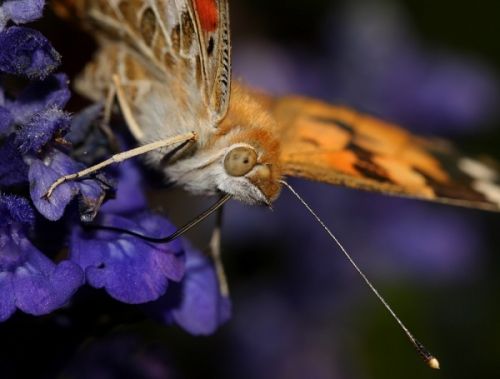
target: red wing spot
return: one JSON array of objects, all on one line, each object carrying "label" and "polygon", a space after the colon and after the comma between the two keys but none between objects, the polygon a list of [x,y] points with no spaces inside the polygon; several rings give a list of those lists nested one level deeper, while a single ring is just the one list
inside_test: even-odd
[{"label": "red wing spot", "polygon": [[195,0],[196,11],[197,11],[202,29],[206,32],[211,32],[215,31],[218,25],[218,11],[217,6],[214,0]]}]

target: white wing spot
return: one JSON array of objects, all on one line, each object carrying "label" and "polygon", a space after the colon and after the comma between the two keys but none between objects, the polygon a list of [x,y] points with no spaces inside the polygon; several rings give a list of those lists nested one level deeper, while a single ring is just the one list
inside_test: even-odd
[{"label": "white wing spot", "polygon": [[458,166],[461,170],[475,179],[483,181],[495,181],[498,177],[495,171],[481,162],[468,158],[463,158],[458,161]]},{"label": "white wing spot", "polygon": [[481,180],[476,180],[472,185],[473,188],[484,195],[488,200],[500,206],[500,186],[496,184],[487,181]]}]

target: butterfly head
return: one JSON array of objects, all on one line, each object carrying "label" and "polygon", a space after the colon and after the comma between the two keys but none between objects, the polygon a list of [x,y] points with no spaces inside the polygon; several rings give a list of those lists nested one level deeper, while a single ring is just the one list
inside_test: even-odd
[{"label": "butterfly head", "polygon": [[218,127],[214,145],[225,152],[219,162],[224,173],[223,179],[218,181],[217,188],[223,192],[231,194],[235,198],[250,204],[263,204],[270,205],[278,196],[281,189],[281,181],[282,171],[280,161],[280,144],[277,131],[277,126],[274,119],[265,109],[257,98],[249,95],[247,89],[236,82],[232,85],[231,99],[227,115]]},{"label": "butterfly head", "polygon": [[230,194],[233,198],[249,204],[260,204],[269,205],[278,197],[281,187],[282,171],[280,161],[280,144],[277,125],[273,118],[265,110],[259,102],[238,85],[234,85],[228,111],[223,120],[215,128],[205,127],[210,133],[200,133],[200,138],[194,152],[187,158],[165,167],[166,174],[170,179],[193,193],[211,195],[223,193]]},{"label": "butterfly head", "polygon": [[280,182],[281,176],[278,162],[272,160],[272,156],[260,146],[256,146],[248,143],[235,143],[228,148],[224,156],[223,162],[223,166],[226,177],[218,186],[221,190],[232,195],[236,198],[247,203],[259,203],[269,205],[278,195],[281,188]]}]

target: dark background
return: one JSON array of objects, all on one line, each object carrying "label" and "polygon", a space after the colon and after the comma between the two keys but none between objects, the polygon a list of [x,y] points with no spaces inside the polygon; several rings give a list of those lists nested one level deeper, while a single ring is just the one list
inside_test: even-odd
[{"label": "dark background", "polygon": [[[274,212],[233,203],[228,206],[223,233],[223,252],[232,292],[233,319],[212,337],[193,337],[174,327],[165,327],[145,318],[136,307],[113,302],[104,294],[90,289],[80,291],[73,306],[41,319],[20,314],[0,326],[2,339],[0,364],[6,378],[164,378],[413,378],[438,377],[449,378],[494,377],[500,375],[499,235],[500,215],[400,199],[293,180],[291,181],[331,227],[411,330],[441,360],[442,370],[436,373],[423,365],[394,322],[306,212],[285,192],[276,203]],[[235,77],[277,93],[296,91],[328,100],[354,105],[396,121],[409,120],[409,127],[425,134],[445,135],[471,154],[486,153],[499,159],[500,119],[497,114],[497,97],[489,92],[479,115],[466,123],[439,118],[444,112],[437,100],[435,112],[399,112],[383,101],[384,109],[372,109],[379,99],[374,89],[364,99],[366,88],[356,75],[369,73],[371,62],[349,54],[349,36],[341,38],[347,10],[354,3],[322,0],[275,2],[260,0],[242,0],[231,2]],[[499,90],[500,48],[499,1],[373,1],[371,6],[382,14],[398,6],[398,18],[415,45],[421,55],[431,54],[433,59],[424,60],[428,71],[442,54],[480,70],[491,87]],[[39,24],[65,58],[63,70],[75,74],[92,52],[92,44],[81,33],[50,16]],[[151,203],[181,223],[208,203],[187,194],[154,190]],[[202,248],[207,244],[210,224],[189,235]],[[385,41],[373,39],[369,47],[383,50]],[[401,97],[411,99],[414,86],[405,86]],[[335,72],[346,55],[351,60],[341,66],[343,73]],[[71,105],[75,110],[80,104],[76,98]],[[380,94],[392,89],[380,87]]]}]

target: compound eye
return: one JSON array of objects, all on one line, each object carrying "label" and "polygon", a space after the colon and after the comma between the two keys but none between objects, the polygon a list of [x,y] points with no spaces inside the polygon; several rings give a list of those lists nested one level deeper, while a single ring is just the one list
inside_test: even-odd
[{"label": "compound eye", "polygon": [[226,156],[224,162],[224,167],[226,171],[229,175],[237,177],[242,176],[246,174],[256,165],[257,161],[257,153],[251,148],[241,146],[243,147],[237,147],[230,151]]}]

